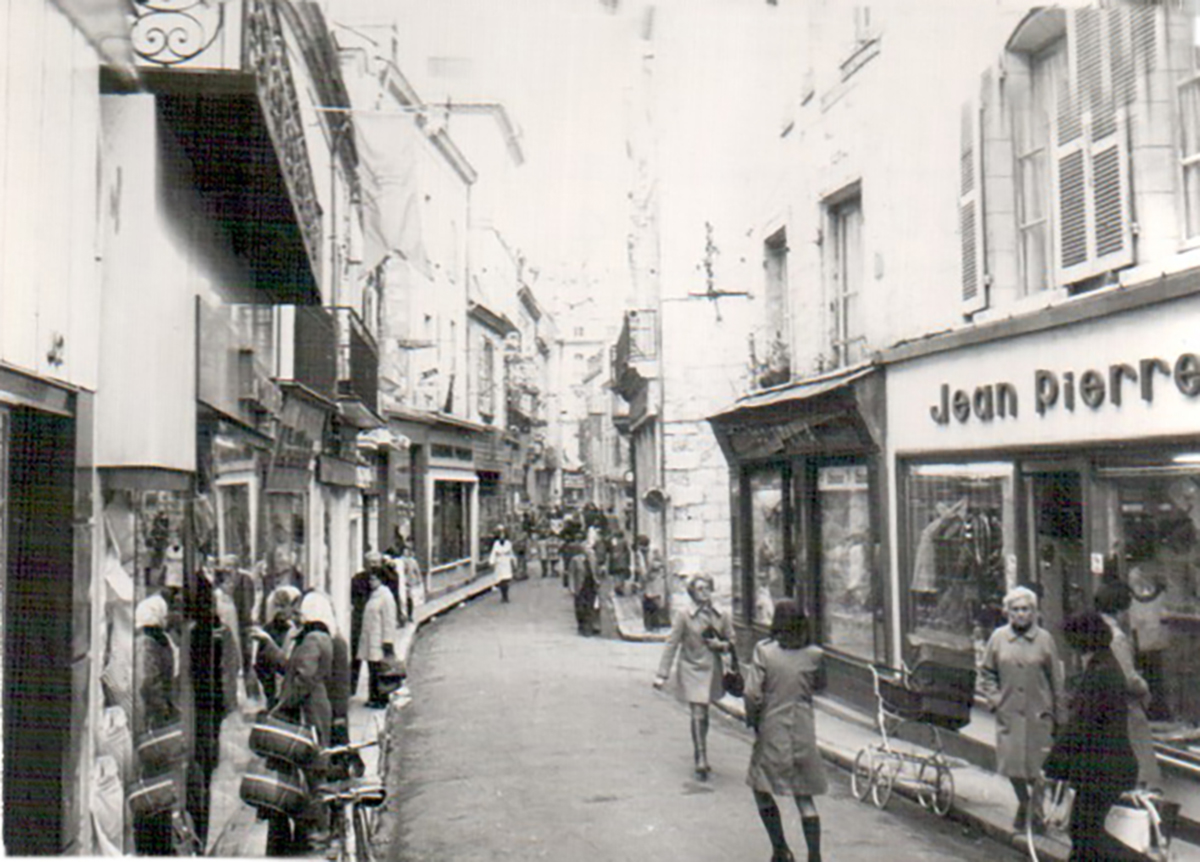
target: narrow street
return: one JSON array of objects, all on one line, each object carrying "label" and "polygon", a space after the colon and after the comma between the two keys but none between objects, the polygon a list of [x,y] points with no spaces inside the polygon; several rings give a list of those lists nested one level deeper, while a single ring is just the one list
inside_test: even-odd
[{"label": "narrow street", "polygon": [[[388,859],[406,862],[426,860],[729,860],[769,858],[770,848],[743,780],[752,740],[747,730],[716,712],[708,747],[715,774],[706,784],[693,780],[686,708],[671,695],[654,691],[650,685],[662,646],[577,637],[569,598],[558,580],[535,578],[513,584],[511,604],[504,605],[493,591],[423,628],[412,655],[409,683],[414,701],[402,711],[392,779],[401,792],[392,802],[386,832]],[[825,859],[993,860],[1019,857],[1011,851],[899,799],[884,813],[851,798],[845,773],[830,767],[831,793],[818,801],[823,816]],[[785,826],[798,859],[804,858],[797,814],[785,804]]]}]

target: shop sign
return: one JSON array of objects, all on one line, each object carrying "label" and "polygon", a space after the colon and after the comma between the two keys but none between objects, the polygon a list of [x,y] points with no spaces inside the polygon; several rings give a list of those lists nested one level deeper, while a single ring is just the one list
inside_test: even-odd
[{"label": "shop sign", "polygon": [[[1026,393],[1039,417],[1059,411],[1073,412],[1081,405],[1095,411],[1107,406],[1120,407],[1126,399],[1137,398],[1151,406],[1156,396],[1172,387],[1185,397],[1193,398],[1200,394],[1200,356],[1186,351],[1171,361],[1156,357],[1142,358],[1133,363],[1119,362],[1111,364],[1105,369],[1059,370],[1040,368],[1034,370]],[[978,385],[973,388],[953,389],[943,382],[936,402],[928,408],[932,419],[937,425],[1015,419],[1019,416],[1019,396],[1017,384],[1004,381]]]}]

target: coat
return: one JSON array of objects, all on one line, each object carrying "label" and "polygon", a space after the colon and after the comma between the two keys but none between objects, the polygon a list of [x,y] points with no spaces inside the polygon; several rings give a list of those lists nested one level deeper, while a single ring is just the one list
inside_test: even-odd
[{"label": "coat", "polygon": [[1043,760],[1050,748],[1055,725],[1065,721],[1066,713],[1062,666],[1053,637],[1045,630],[1035,625],[1024,633],[1019,633],[1008,624],[994,631],[986,646],[980,668],[981,686],[996,714],[996,744],[997,772],[1011,778],[1034,779],[1040,775]]},{"label": "coat", "polygon": [[1076,789],[1107,790],[1112,794],[1131,789],[1137,781],[1138,765],[1128,738],[1128,703],[1123,673],[1111,649],[1096,650],[1080,677],[1071,704],[1071,715],[1045,762],[1047,777],[1066,781]]},{"label": "coat", "polygon": [[812,694],[817,690],[823,651],[815,646],[787,650],[771,639],[755,645],[751,662],[745,673],[745,700],[747,716],[755,716],[756,736],[746,781],[753,790],[786,795],[820,795],[828,789],[822,758],[817,744]]},{"label": "coat", "polygon": [[711,625],[725,640],[732,641],[732,627],[729,618],[710,606],[694,606],[675,613],[672,628],[661,658],[658,675],[663,678],[668,677],[678,655],[678,681],[684,698],[688,703],[709,704],[723,696],[722,663],[703,638],[703,634]]},{"label": "coat", "polygon": [[1129,740],[1138,763],[1139,782],[1153,788],[1162,787],[1162,776],[1153,747],[1153,737],[1146,710],[1150,692],[1148,684],[1137,670],[1133,645],[1116,620],[1108,615],[1102,615],[1112,632],[1111,651],[1121,670],[1125,683],[1128,702],[1128,732]]},{"label": "coat", "polygon": [[332,680],[334,648],[330,634],[322,623],[310,623],[305,625],[296,640],[289,656],[278,702],[273,712],[286,716],[302,724],[315,727],[321,746],[330,746],[333,711],[328,689]]},{"label": "coat", "polygon": [[489,557],[489,562],[495,572],[497,581],[508,581],[512,579],[514,554],[512,543],[507,539],[497,539],[492,545]]},{"label": "coat", "polygon": [[382,584],[373,591],[364,609],[361,632],[355,657],[360,661],[379,662],[384,660],[384,644],[394,645],[397,640],[397,610],[396,601],[391,591],[386,584]]}]

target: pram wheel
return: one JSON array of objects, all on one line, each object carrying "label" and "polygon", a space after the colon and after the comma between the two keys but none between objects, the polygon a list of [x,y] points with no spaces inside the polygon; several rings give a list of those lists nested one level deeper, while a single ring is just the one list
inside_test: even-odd
[{"label": "pram wheel", "polygon": [[875,765],[874,752],[869,748],[863,748],[857,753],[851,773],[851,789],[854,796],[858,801],[865,801],[871,790]]},{"label": "pram wheel", "polygon": [[930,809],[939,816],[946,816],[951,808],[955,792],[953,774],[945,764],[925,760],[921,765],[918,776],[918,799],[923,806]]},{"label": "pram wheel", "polygon": [[888,757],[880,760],[874,768],[874,779],[872,785],[872,798],[876,806],[880,809],[884,809],[891,797],[901,765],[899,760]]}]

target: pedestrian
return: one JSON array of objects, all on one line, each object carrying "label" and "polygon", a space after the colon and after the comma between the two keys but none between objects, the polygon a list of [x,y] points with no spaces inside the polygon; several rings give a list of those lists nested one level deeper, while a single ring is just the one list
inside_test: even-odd
[{"label": "pedestrian", "polygon": [[580,542],[568,542],[565,546],[570,556],[567,572],[569,579],[569,587],[572,593],[578,633],[583,636],[590,636],[597,633],[598,583],[595,576],[594,563],[588,549]]},{"label": "pedestrian", "polygon": [[[350,649],[352,655],[350,674],[351,692],[356,691],[360,674],[361,662],[358,657],[364,611],[372,593],[370,582],[371,573],[375,572],[383,583],[389,584],[395,573],[384,562],[383,555],[375,551],[368,551],[364,558],[365,568],[353,576],[350,584],[351,616]],[[392,591],[394,600],[398,603],[398,589],[393,586]]]},{"label": "pedestrian", "polygon": [[632,552],[623,532],[617,531],[614,536],[611,546],[609,570],[614,583],[614,592],[618,595],[632,594],[629,583],[632,576]]},{"label": "pedestrian", "polygon": [[1162,777],[1153,746],[1153,739],[1147,711],[1151,698],[1150,687],[1137,669],[1133,643],[1122,627],[1120,617],[1129,611],[1133,602],[1133,592],[1129,585],[1119,580],[1111,580],[1100,585],[1093,599],[1094,608],[1109,626],[1112,636],[1110,648],[1121,669],[1125,682],[1128,701],[1128,736],[1138,763],[1138,784],[1145,788],[1162,789]]},{"label": "pedestrian", "polygon": [[[980,668],[980,686],[989,707],[996,715],[996,746],[997,772],[1009,778],[1019,802],[1012,829],[1023,832],[1030,813],[1030,796],[1039,776],[1056,728],[1065,720],[1066,709],[1062,665],[1053,637],[1037,623],[1037,595],[1029,587],[1018,586],[1007,593],[1002,603],[1009,622],[993,632],[986,645]],[[1044,827],[1034,805],[1034,829],[1040,832]]]},{"label": "pedestrian", "polygon": [[[300,590],[291,586],[276,587],[266,598],[265,607],[266,625],[260,630],[269,638],[276,649],[270,653],[259,641],[260,636],[254,637],[255,627],[250,626],[247,639],[253,644],[254,669],[260,683],[268,709],[273,708],[277,702],[280,679],[286,665],[286,655],[290,651],[291,641],[297,631],[296,622],[298,618],[301,595]],[[283,656],[281,662],[273,656]]]},{"label": "pedestrian", "polygon": [[[334,711],[330,695],[333,679],[334,647],[330,626],[333,621],[331,605],[318,594],[309,592],[301,601],[298,614],[300,626],[292,643],[290,654],[284,657],[263,629],[255,627],[251,631],[272,662],[284,662],[285,670],[279,698],[271,714],[315,730],[319,744],[323,747],[331,746]],[[293,819],[278,813],[268,815],[267,856],[303,855],[313,849],[309,842],[319,843],[324,814],[315,803]],[[319,769],[309,769],[307,777],[313,783],[323,776]]]},{"label": "pedestrian", "polygon": [[368,667],[369,687],[367,706],[376,709],[386,708],[388,704],[387,697],[381,690],[380,679],[386,663],[395,659],[395,646],[397,639],[397,612],[394,595],[383,581],[379,570],[370,570],[369,575],[370,596],[364,610],[361,633],[355,658],[360,662],[366,661]]},{"label": "pedestrian", "polygon": [[509,588],[514,572],[514,562],[515,556],[513,546],[507,535],[506,526],[500,525],[496,532],[496,538],[493,543],[489,555],[489,562],[496,577],[496,582],[501,594],[501,600],[504,604],[509,602]]},{"label": "pedestrian", "polygon": [[407,586],[407,615],[409,620],[416,622],[415,611],[427,601],[427,594],[425,580],[419,563],[416,558],[414,549],[411,543],[402,543],[400,561],[401,574]]},{"label": "pedestrian", "polygon": [[[156,593],[140,601],[135,610],[135,678],[139,696],[134,709],[134,739],[179,720],[180,714],[174,693],[174,682],[177,650],[167,630],[169,611],[167,601]],[[169,810],[137,816],[133,822],[135,850],[138,855],[173,856],[171,814]]]},{"label": "pedestrian", "polygon": [[640,534],[637,539],[638,552],[644,561],[644,575],[642,581],[642,605],[644,626],[647,630],[666,627],[670,622],[666,604],[666,570],[660,553],[651,547],[649,537]]},{"label": "pedestrian", "polygon": [[710,704],[723,696],[721,655],[731,649],[732,627],[729,618],[714,607],[712,601],[714,582],[709,575],[696,575],[689,580],[687,591],[693,606],[680,610],[674,617],[670,634],[662,655],[654,687],[660,689],[664,686],[678,657],[678,681],[683,698],[689,703],[695,770],[698,779],[706,780],[711,771],[706,750]]},{"label": "pedestrian", "polygon": [[1062,631],[1069,646],[1081,654],[1084,668],[1078,680],[1071,702],[1070,718],[1058,736],[1044,766],[1047,778],[1066,781],[1076,792],[1069,827],[1071,845],[1070,862],[1103,862],[1130,858],[1129,851],[1104,831],[1105,816],[1124,791],[1134,788],[1137,778],[1137,761],[1128,738],[1128,701],[1123,671],[1111,650],[1112,630],[1099,613],[1089,612],[1071,617],[1063,623]]},{"label": "pedestrian", "polygon": [[756,645],[746,674],[744,698],[748,723],[754,728],[756,735],[746,782],[752,788],[758,811],[773,848],[772,862],[792,862],[794,858],[787,843],[775,795],[793,796],[799,810],[810,862],[820,862],[821,823],[813,798],[827,792],[827,781],[816,737],[813,694],[824,686],[821,648],[811,644],[810,622],[794,600],[786,599],[776,603],[770,637]]}]

